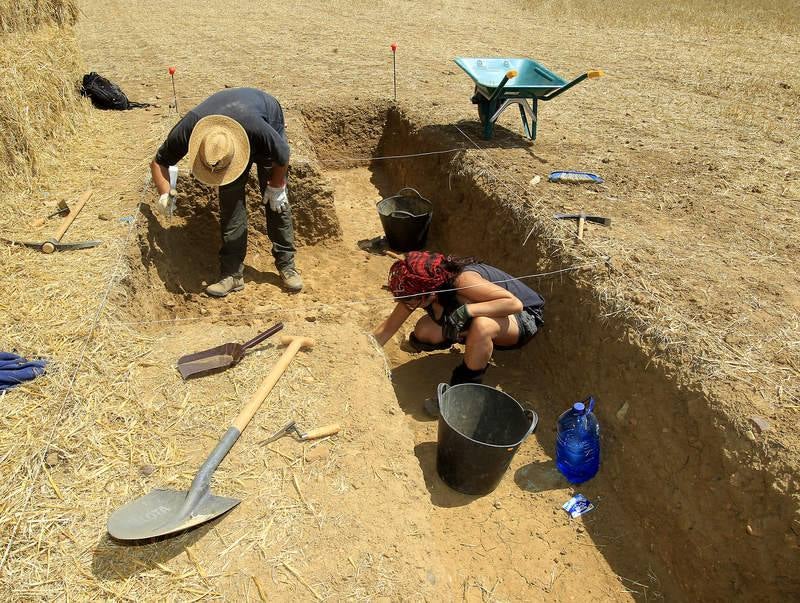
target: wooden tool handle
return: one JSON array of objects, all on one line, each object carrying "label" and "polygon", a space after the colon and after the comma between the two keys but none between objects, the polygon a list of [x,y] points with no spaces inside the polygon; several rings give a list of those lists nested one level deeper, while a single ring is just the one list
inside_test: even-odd
[{"label": "wooden tool handle", "polygon": [[256,345],[257,345],[278,332],[283,329],[283,323],[279,322],[250,340],[243,344],[242,344],[241,348],[242,352],[243,352]]},{"label": "wooden tool handle", "polygon": [[280,342],[288,347],[276,364],[266,377],[233,423],[232,426],[243,432],[250,421],[290,363],[293,358],[301,348],[310,347],[314,344],[312,339],[303,337],[283,336]]},{"label": "wooden tool handle", "polygon": [[53,237],[56,241],[60,241],[74,220],[81,211],[86,203],[91,197],[94,191],[90,189],[83,194],[75,207],[71,209],[70,213],[63,219],[59,228],[55,235]]},{"label": "wooden tool handle", "polygon": [[583,239],[584,230],[585,224],[585,219],[586,219],[584,214],[579,215],[578,224],[577,238],[581,240]]},{"label": "wooden tool handle", "polygon": [[340,431],[340,425],[336,423],[308,431],[302,435],[302,440],[306,441],[320,438],[336,434]]}]

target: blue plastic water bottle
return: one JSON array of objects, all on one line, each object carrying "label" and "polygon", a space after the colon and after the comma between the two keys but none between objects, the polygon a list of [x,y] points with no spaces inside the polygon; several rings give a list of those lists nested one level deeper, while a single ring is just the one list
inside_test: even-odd
[{"label": "blue plastic water bottle", "polygon": [[588,400],[588,409],[583,402],[577,402],[558,418],[556,449],[556,463],[559,470],[571,483],[582,483],[594,477],[599,469],[600,459],[600,449],[599,426],[596,416],[592,412],[595,402],[591,396]]}]

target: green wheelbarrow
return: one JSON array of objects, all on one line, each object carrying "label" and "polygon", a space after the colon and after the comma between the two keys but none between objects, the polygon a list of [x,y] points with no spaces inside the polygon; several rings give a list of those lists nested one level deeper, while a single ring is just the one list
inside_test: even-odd
[{"label": "green wheelbarrow", "polygon": [[475,91],[471,101],[478,106],[479,117],[483,126],[483,135],[486,140],[492,139],[495,124],[500,115],[513,104],[518,106],[525,134],[531,140],[535,140],[537,131],[538,101],[548,101],[588,78],[596,78],[603,75],[602,70],[591,70],[568,82],[532,59],[498,58],[465,58],[459,57],[454,60],[457,65],[463,69],[475,83]]}]

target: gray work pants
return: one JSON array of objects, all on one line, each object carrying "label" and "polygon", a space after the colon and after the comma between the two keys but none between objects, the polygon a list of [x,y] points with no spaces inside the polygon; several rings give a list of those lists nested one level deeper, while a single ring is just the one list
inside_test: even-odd
[{"label": "gray work pants", "polygon": [[[247,247],[247,206],[245,196],[245,187],[249,177],[250,165],[236,181],[219,188],[220,214],[222,245],[219,254],[220,260],[221,276],[242,276]],[[278,270],[294,266],[294,258],[295,252],[291,209],[287,207],[281,214],[271,210],[268,203],[264,203],[267,233],[272,243],[272,253]],[[269,179],[270,167],[257,165],[259,183],[262,197]]]}]

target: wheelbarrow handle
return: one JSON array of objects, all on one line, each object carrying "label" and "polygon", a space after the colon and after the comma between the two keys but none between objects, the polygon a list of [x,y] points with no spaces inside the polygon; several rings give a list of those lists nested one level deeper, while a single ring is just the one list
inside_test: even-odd
[{"label": "wheelbarrow handle", "polygon": [[248,341],[241,346],[242,352],[262,342],[273,335],[282,330],[284,326],[283,323],[277,323],[271,327],[267,330],[261,333],[252,339]]},{"label": "wheelbarrow handle", "polygon": [[489,100],[491,102],[498,98],[501,95],[502,91],[509,80],[517,77],[518,73],[516,70],[512,69],[505,73],[503,78],[492,94]]},{"label": "wheelbarrow handle", "polygon": [[559,95],[572,87],[588,78],[589,79],[594,79],[605,75],[604,71],[600,70],[591,70],[578,76],[571,81],[547,95],[539,98],[539,100],[547,101]]}]

